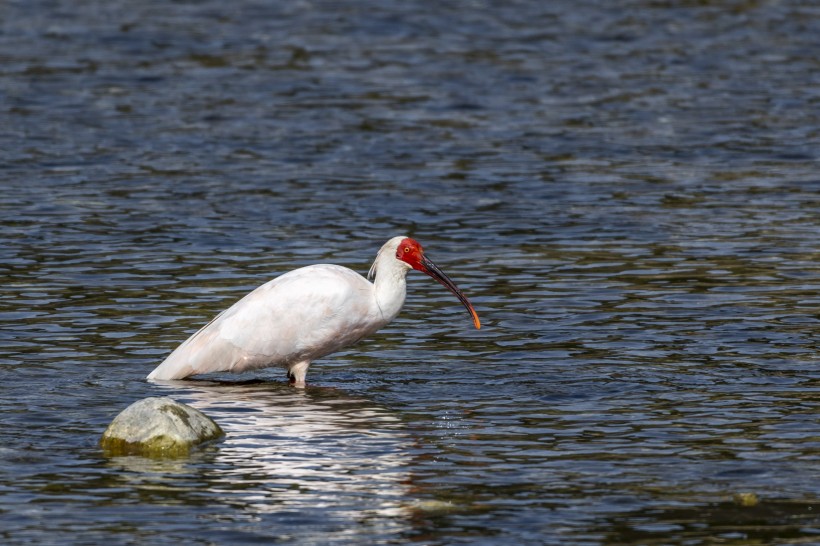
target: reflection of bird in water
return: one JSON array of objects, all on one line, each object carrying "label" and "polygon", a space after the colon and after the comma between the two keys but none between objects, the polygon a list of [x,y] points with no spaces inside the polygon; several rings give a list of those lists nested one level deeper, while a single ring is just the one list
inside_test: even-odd
[{"label": "reflection of bird in water", "polygon": [[355,528],[363,518],[378,516],[379,525],[397,527],[391,531],[400,531],[404,523],[394,516],[407,515],[410,454],[410,441],[399,418],[391,412],[364,399],[351,397],[336,389],[295,390],[267,382],[229,383],[195,381],[174,386],[174,395],[215,419],[226,432],[225,440],[217,444],[211,460],[201,468],[212,492],[224,497],[225,502],[242,504],[249,513],[278,512],[282,511],[316,515],[318,509],[324,507],[329,516],[347,522],[344,528]]},{"label": "reflection of bird in water", "polygon": [[285,367],[292,384],[303,388],[308,367],[313,360],[347,347],[386,325],[399,313],[406,296],[406,274],[411,269],[421,270],[449,289],[463,304],[471,314],[476,328],[480,328],[479,318],[468,299],[450,279],[431,261],[426,257],[420,244],[412,239],[400,236],[391,239],[380,249],[368,275],[373,283],[351,270],[340,266],[324,264],[305,267],[289,272],[262,285],[220,314],[176,349],[149,375],[147,379],[171,380],[212,372],[238,372],[278,365]]}]

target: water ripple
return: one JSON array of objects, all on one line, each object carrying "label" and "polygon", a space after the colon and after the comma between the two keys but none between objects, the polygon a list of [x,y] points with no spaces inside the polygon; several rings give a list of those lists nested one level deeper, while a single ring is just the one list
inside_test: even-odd
[{"label": "water ripple", "polygon": [[[666,2],[631,0],[624,6],[591,1],[450,6],[392,2],[335,4],[240,2],[228,9],[216,2],[152,4],[11,2],[0,8],[1,103],[0,161],[0,413],[3,423],[0,517],[5,543],[145,543],[520,543],[615,544],[749,542],[808,543],[817,539],[818,455],[818,224],[816,8],[801,2]],[[159,386],[143,378],[178,342],[254,287],[290,269],[316,262],[341,263],[365,274],[381,242],[401,232],[416,237],[476,304],[484,328],[477,332],[454,297],[422,276],[411,273],[406,308],[396,321],[368,341],[312,365],[306,392],[290,390],[280,370]],[[229,436],[186,460],[104,459],[96,444],[106,424],[130,402],[168,393],[211,414]]]}]

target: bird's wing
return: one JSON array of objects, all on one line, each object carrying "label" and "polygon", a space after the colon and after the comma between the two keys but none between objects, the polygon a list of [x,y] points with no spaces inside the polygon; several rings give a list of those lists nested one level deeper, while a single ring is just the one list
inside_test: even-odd
[{"label": "bird's wing", "polygon": [[223,371],[237,371],[273,365],[284,365],[303,360],[313,360],[354,342],[381,326],[373,311],[372,285],[355,272],[338,266],[318,265],[295,270],[260,286],[223,312],[183,343],[155,370],[149,375],[149,379],[177,379],[198,374]]}]

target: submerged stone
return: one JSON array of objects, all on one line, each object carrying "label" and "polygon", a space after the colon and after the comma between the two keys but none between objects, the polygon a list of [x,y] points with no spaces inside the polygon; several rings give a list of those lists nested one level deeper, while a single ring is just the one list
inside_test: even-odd
[{"label": "submerged stone", "polygon": [[205,442],[212,441],[224,436],[224,432],[213,420],[194,408],[176,401],[168,397],[151,397],[136,402],[121,412],[105,430],[99,444],[108,456],[128,455],[140,455],[148,457],[176,457],[188,455],[191,449]]},{"label": "submerged stone", "polygon": [[733,498],[735,503],[741,506],[747,507],[751,507],[756,506],[759,502],[758,496],[753,492],[742,492],[734,494]]},{"label": "submerged stone", "polygon": [[431,500],[419,500],[412,504],[413,508],[419,511],[429,513],[442,513],[457,511],[457,506],[451,502],[447,501]]}]

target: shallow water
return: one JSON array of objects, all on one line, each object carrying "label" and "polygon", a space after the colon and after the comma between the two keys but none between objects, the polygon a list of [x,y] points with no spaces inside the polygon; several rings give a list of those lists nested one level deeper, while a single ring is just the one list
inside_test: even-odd
[{"label": "shallow water", "polygon": [[[180,3],[6,2],[0,9],[0,419],[0,537],[4,543],[422,543],[703,544],[808,544],[820,541],[819,294],[820,177],[818,173],[820,11],[809,2],[663,2],[646,0],[615,3],[584,1],[436,4],[414,2]],[[166,384],[147,384],[144,377],[191,332],[257,285],[297,266],[331,261],[365,272],[383,240],[403,233],[416,237],[475,303],[484,327],[478,332],[454,297],[424,276],[411,273],[406,308],[392,325],[355,347],[312,364],[305,392],[289,388],[282,370]],[[132,401],[165,394],[204,410],[227,431],[227,439],[184,460],[106,459],[96,445],[107,423]],[[742,493],[755,493],[758,503],[746,507]]]}]

